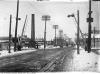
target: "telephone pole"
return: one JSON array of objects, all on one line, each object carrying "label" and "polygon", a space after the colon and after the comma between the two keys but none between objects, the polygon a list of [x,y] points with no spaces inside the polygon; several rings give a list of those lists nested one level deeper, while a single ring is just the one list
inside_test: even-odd
[{"label": "telephone pole", "polygon": [[20,18],[18,18],[19,6],[19,0],[17,0],[17,11],[16,16],[16,20],[15,33],[15,37],[14,41],[15,39],[14,46],[14,51],[16,51],[16,47],[17,39],[17,30],[18,24],[18,20],[20,20]]},{"label": "telephone pole", "polygon": [[88,15],[89,13],[89,18],[87,18],[87,22],[89,23],[88,28],[88,44],[87,42],[88,49],[88,53],[90,53],[91,49],[91,23],[93,22],[93,18],[91,16],[92,13],[91,8],[91,0],[89,0],[89,11]]},{"label": "telephone pole", "polygon": [[10,21],[9,32],[9,51],[7,52],[11,53],[10,49],[11,45],[11,25],[12,19],[12,15],[10,15]]}]

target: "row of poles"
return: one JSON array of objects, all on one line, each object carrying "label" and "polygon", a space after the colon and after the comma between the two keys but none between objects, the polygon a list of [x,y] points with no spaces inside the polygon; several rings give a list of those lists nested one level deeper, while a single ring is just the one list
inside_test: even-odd
[{"label": "row of poles", "polygon": [[[85,46],[87,46],[87,49],[89,50],[87,50],[89,54],[91,51],[91,23],[93,22],[93,18],[91,16],[92,13],[91,8],[91,0],[89,0],[89,14],[88,12],[89,16],[87,19],[88,24],[89,22],[88,29],[88,40],[87,45],[85,41],[84,41],[84,37],[80,28],[79,25],[80,21],[79,23],[79,10],[77,10],[77,20],[74,14],[70,15],[67,16],[70,17],[74,17],[75,21],[77,24],[77,54],[79,54],[80,53],[79,48],[79,34],[80,32],[83,39],[83,43],[84,42]],[[44,44],[44,50],[45,48],[46,43],[45,45],[46,39],[46,21],[49,20],[49,16],[42,16],[45,18],[43,18],[45,21],[45,29],[44,33],[45,31],[44,36],[44,41],[45,39]],[[56,40],[56,36],[55,34],[55,38]],[[55,30],[56,32],[56,29]]]},{"label": "row of poles", "polygon": [[[15,39],[14,44],[14,51],[16,51],[16,47],[17,39],[17,30],[18,24],[18,20],[20,20],[20,18],[18,18],[19,6],[19,0],[17,0],[17,7],[16,20],[15,32],[15,36],[14,41]],[[11,53],[10,46],[11,48],[11,25],[12,19],[12,15],[10,15],[10,20],[9,33],[9,51],[7,52]]]},{"label": "row of poles", "polygon": [[[17,30],[18,24],[18,20],[20,20],[19,16],[18,18],[19,6],[19,0],[17,0],[17,7],[16,20],[15,32],[15,36],[14,41],[15,39],[14,44],[14,51],[16,51],[16,47],[17,39]],[[50,16],[48,15],[44,15],[43,17],[42,15],[42,20],[45,21],[45,25],[44,34],[44,51],[46,47],[46,25],[47,21],[51,20],[50,19]],[[11,43],[11,25],[12,19],[12,15],[10,15],[10,20],[9,33],[9,53],[11,53],[10,49]],[[53,25],[55,26],[55,39],[56,37],[56,33],[57,25]]]},{"label": "row of poles", "polygon": [[[67,16],[70,17],[74,17],[75,21],[77,24],[77,54],[81,53],[79,51],[79,31],[82,31],[80,30],[79,25],[79,10],[77,10],[77,20],[74,14],[70,15]],[[46,47],[46,23],[49,19],[50,21],[50,16],[48,15],[44,15],[43,17],[42,15],[42,20],[46,21],[45,22],[45,26],[44,35],[44,51]],[[56,30],[58,27],[58,25],[54,25],[55,33],[55,45],[56,43]],[[83,32],[81,32],[81,33],[82,33]]]},{"label": "row of poles", "polygon": [[[87,18],[87,22],[89,22],[88,31],[88,52],[92,51],[91,50],[91,22],[93,22],[93,18],[91,18],[91,12],[92,14],[91,7],[91,0],[89,0],[89,18]],[[67,16],[70,17],[74,17],[77,24],[77,52],[79,55],[79,31],[81,31],[79,27],[79,10],[77,10],[77,21],[74,14],[70,15]],[[20,20],[20,18],[18,18],[19,6],[19,0],[17,0],[17,7],[16,20],[15,33],[15,38],[14,47],[14,51],[16,51],[16,43],[17,41],[16,42],[17,38],[17,30],[18,24],[18,20]],[[46,25],[47,21],[51,20],[50,19],[50,16],[48,15],[44,15],[43,17],[42,15],[42,20],[46,21],[45,22],[44,36],[44,51],[46,47]],[[9,52],[10,54],[10,50],[11,36],[11,23],[12,15],[10,15],[10,21],[9,34]],[[55,25],[55,40],[56,38],[56,29],[57,25]]]}]

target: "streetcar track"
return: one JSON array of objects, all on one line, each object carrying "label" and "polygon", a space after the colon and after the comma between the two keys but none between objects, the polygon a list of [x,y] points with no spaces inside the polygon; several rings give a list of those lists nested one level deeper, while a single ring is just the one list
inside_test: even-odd
[{"label": "streetcar track", "polygon": [[[58,65],[59,65],[59,61],[61,63],[63,63],[63,59],[64,61],[66,54],[64,49],[64,51],[60,50],[62,51],[59,50],[60,53],[56,55],[49,60],[44,59],[46,58],[43,59],[39,57],[44,57],[40,55],[43,53],[39,54],[39,53],[34,55],[32,54],[28,55],[30,54],[25,55],[28,56],[26,58],[23,56],[19,56],[24,58],[17,60],[19,59],[15,58],[10,58],[13,60],[17,59],[16,60],[18,61],[14,61],[14,63],[9,63],[9,64],[5,66],[1,66],[1,68],[4,68],[0,70],[1,71],[9,71],[14,72],[16,70],[19,72],[21,72],[25,70],[25,71],[38,72],[53,71],[53,68]],[[35,62],[36,62],[39,61],[36,65]],[[66,51],[69,52],[69,50]],[[38,60],[37,57],[36,56],[38,56]],[[9,68],[9,70],[6,69]],[[33,57],[35,58],[32,58]],[[38,65],[39,64],[41,65]],[[18,66],[20,67],[17,67]]]},{"label": "streetcar track", "polygon": [[[52,71],[50,70],[53,66],[54,68],[54,64],[55,65],[60,62],[60,63],[65,59],[66,55],[65,53],[64,55],[63,53],[65,52],[60,53],[58,56],[53,57],[42,69],[38,72],[41,72]],[[61,55],[62,53],[63,54],[63,55]]]}]

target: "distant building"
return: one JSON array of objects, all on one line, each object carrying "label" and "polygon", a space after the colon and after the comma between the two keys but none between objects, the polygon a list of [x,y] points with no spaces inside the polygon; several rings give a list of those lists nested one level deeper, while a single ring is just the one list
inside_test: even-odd
[{"label": "distant building", "polygon": [[95,43],[95,47],[100,48],[100,34],[96,34],[96,35],[92,37],[91,43],[92,47],[94,47],[94,43]]},{"label": "distant building", "polygon": [[8,44],[9,46],[8,42],[0,42],[0,51],[3,50],[8,50]]}]

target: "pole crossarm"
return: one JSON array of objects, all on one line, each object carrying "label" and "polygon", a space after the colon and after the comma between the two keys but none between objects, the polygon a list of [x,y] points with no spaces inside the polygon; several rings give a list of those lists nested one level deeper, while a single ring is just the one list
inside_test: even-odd
[{"label": "pole crossarm", "polygon": [[54,30],[55,29],[58,29],[58,25],[53,25]]},{"label": "pole crossarm", "polygon": [[50,20],[50,16],[48,15],[43,15],[42,17],[42,21],[43,20],[45,21]]}]

